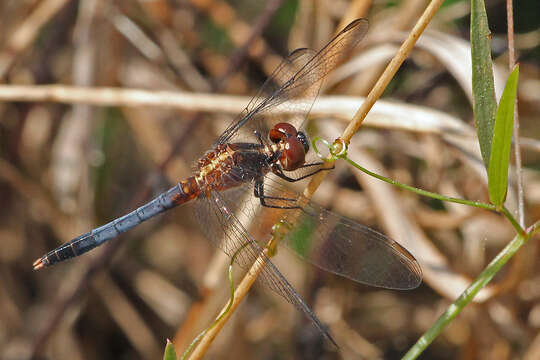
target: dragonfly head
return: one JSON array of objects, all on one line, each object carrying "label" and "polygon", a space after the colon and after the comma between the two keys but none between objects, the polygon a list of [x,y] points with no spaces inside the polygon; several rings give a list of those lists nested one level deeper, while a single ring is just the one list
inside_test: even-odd
[{"label": "dragonfly head", "polygon": [[284,170],[289,171],[297,169],[305,163],[305,156],[309,149],[309,142],[306,135],[302,132],[297,130],[294,126],[288,123],[278,123],[269,131],[269,139],[274,143],[281,145],[281,155],[279,159],[280,163]]}]

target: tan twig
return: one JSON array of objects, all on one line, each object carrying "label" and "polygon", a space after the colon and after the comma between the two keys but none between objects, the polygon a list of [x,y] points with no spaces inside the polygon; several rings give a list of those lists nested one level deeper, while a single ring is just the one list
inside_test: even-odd
[{"label": "tan twig", "polygon": [[[25,102],[37,102],[48,101],[69,104],[81,103],[102,106],[144,106],[171,107],[189,111],[216,112],[236,114],[242,110],[250,99],[250,97],[166,91],[152,91],[133,89],[98,87],[82,87],[58,85],[37,85],[33,86],[19,85],[0,85],[0,101]],[[435,110],[419,106],[379,100],[371,112],[366,124],[372,126],[446,135],[450,133],[467,137],[474,137],[474,130],[461,120],[448,114]],[[366,98],[349,96],[321,96],[317,100],[310,111],[310,115],[332,117],[343,120],[350,119],[356,111],[357,104],[363,102]],[[271,110],[273,115],[294,114],[306,104],[302,101],[296,102],[292,101]],[[522,147],[536,151],[540,151],[540,145],[537,140],[530,138],[520,138]],[[407,112],[408,116],[395,122],[395,113]]]},{"label": "tan twig", "polygon": [[[41,102],[48,101],[69,104],[75,104],[79,103],[100,106],[114,106],[133,107],[144,106],[171,107],[191,111],[237,114],[243,109],[250,98],[243,96],[218,95],[214,94],[165,91],[153,91],[133,89],[98,87],[85,87],[54,85],[21,86],[17,85],[0,85],[0,101],[13,102]],[[373,117],[369,119],[370,125],[434,133],[449,132],[473,136],[472,129],[466,125],[459,119],[442,112],[418,106],[393,102],[379,101],[372,113]],[[330,116],[345,120],[350,119],[356,111],[359,103],[363,102],[366,98],[349,96],[320,96],[309,111],[311,116]],[[283,105],[272,109],[272,115],[293,114],[304,110],[306,105],[305,101],[290,101]],[[393,121],[395,114],[408,112],[408,117],[398,124]]]},{"label": "tan twig", "polygon": [[341,138],[348,144],[351,138],[361,125],[367,114],[377,100],[382,94],[388,84],[394,76],[401,65],[411,52],[416,42],[431,20],[442,3],[442,0],[432,0],[410,33],[405,41],[401,46],[396,55],[391,61],[379,79],[362,104],[347,128],[346,128]]},{"label": "tan twig", "polygon": [[[369,111],[382,94],[388,84],[398,70],[401,65],[411,52],[416,42],[427,26],[444,0],[432,0],[406,39],[377,82],[364,101],[343,133],[341,139],[348,144],[353,136],[362,124]],[[304,192],[304,196],[311,198],[314,192],[326,177],[327,173],[323,171],[315,175],[311,180]]]},{"label": "tan twig", "polygon": [[[201,359],[219,332],[227,322],[243,299],[247,294],[260,273],[264,269],[265,263],[265,257],[266,259],[269,251],[265,249],[262,254],[255,262],[235,290],[234,294],[234,298],[230,308],[218,322],[211,328],[207,331],[195,348],[189,358],[191,360]],[[227,309],[229,303],[227,303],[220,312],[221,313]]]},{"label": "tan twig", "polygon": [[[408,1],[401,1],[395,10],[386,10],[392,13],[391,20],[385,19],[379,22],[379,26],[375,25],[369,37],[373,39],[382,39],[385,43],[383,37],[393,32],[403,32],[408,31],[417,19],[420,13],[425,7],[425,0],[412,0]],[[385,68],[385,63],[370,67],[368,71],[359,72],[356,77],[359,81],[355,82],[350,89],[359,94],[366,95],[373,87],[376,82],[380,77]]]},{"label": "tan twig", "polygon": [[232,96],[218,96],[210,94],[200,94],[166,91],[152,91],[104,87],[97,88],[56,85],[30,86],[6,85],[0,85],[0,101],[48,101],[72,104],[78,103],[105,106],[146,106],[177,107],[185,110],[202,111],[214,111],[217,107],[226,112],[237,112],[245,106],[245,102],[239,103],[245,99]]}]

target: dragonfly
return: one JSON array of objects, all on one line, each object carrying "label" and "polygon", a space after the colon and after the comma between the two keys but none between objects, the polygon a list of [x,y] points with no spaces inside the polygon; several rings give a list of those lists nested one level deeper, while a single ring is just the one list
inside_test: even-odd
[{"label": "dragonfly", "polygon": [[[356,19],[338,33],[318,52],[305,48],[294,50],[272,73],[255,96],[218,138],[211,149],[199,159],[193,175],[131,212],[75,238],[37,259],[32,266],[37,270],[82,255],[156,215],[177,206],[190,202],[194,203],[196,216],[205,235],[241,266],[248,268],[258,259],[264,259],[264,267],[258,279],[306,314],[324,336],[338,346],[309,307],[263,251],[265,245],[255,239],[248,229],[251,225],[270,238],[277,227],[264,219],[279,217],[287,230],[280,241],[307,261],[324,270],[364,284],[391,289],[414,289],[422,282],[422,271],[416,259],[401,245],[375,230],[323,208],[288,187],[287,182],[296,182],[326,170],[313,154],[307,135],[302,129],[312,105],[319,92],[323,80],[364,37],[368,28],[367,19]],[[269,116],[272,109],[291,102],[300,99],[306,106],[300,111],[286,119]],[[302,243],[299,239],[299,228],[308,229],[309,234]]]}]

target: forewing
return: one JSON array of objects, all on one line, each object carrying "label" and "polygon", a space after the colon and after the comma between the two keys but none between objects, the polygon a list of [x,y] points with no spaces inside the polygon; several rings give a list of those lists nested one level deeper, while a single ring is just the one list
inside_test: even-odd
[{"label": "forewing", "polygon": [[257,131],[265,136],[271,127],[273,122],[277,122],[277,116],[275,121],[270,120],[265,116],[267,111],[272,108],[293,99],[303,98],[304,102],[297,114],[288,119],[294,125],[300,125],[306,115],[310,110],[313,102],[317,95],[320,88],[321,82],[308,83],[307,79],[301,83],[296,84],[290,81],[316,54],[313,50],[305,48],[300,48],[290,53],[272,73],[246,107],[232,122],[229,126],[216,141],[216,145],[231,142],[253,141],[254,137],[252,132]]},{"label": "forewing", "polygon": [[313,101],[318,94],[323,80],[349,52],[353,48],[361,41],[367,31],[368,23],[366,19],[359,19],[352,22],[335,36],[329,43],[318,52],[303,48],[295,50],[280,64],[263,85],[256,96],[252,99],[245,109],[231,124],[218,139],[216,144],[221,144],[236,141],[237,136],[241,141],[245,141],[246,137],[253,139],[253,131],[257,130],[266,137],[268,128],[277,121],[284,121],[279,119],[271,120],[269,124],[262,120],[262,115],[271,108],[293,99],[299,99],[303,100],[293,119],[288,119],[298,130],[302,124],[311,108]]}]

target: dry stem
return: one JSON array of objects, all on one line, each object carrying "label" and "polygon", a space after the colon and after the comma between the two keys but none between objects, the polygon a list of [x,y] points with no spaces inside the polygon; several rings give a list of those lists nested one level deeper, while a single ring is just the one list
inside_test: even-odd
[{"label": "dry stem", "polygon": [[[257,259],[241,282],[239,284],[235,290],[233,301],[230,308],[218,322],[213,327],[208,330],[197,345],[188,360],[193,360],[202,358],[217,335],[232,315],[240,303],[247,294],[260,273],[264,269],[265,263],[265,259],[268,254],[268,249],[264,249],[262,254]],[[229,304],[226,304],[223,308],[220,313],[225,312]]]}]

